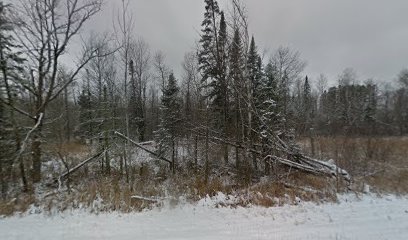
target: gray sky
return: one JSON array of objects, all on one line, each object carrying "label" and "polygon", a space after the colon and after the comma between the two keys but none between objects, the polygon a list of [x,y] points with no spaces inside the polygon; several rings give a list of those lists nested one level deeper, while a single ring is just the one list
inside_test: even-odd
[{"label": "gray sky", "polygon": [[[250,32],[254,35],[260,50],[266,50],[268,56],[279,46],[288,46],[293,49],[301,52],[301,56],[308,64],[304,73],[315,79],[322,72],[329,77],[330,81],[334,81],[344,68],[351,67],[355,69],[360,80],[371,78],[380,81],[392,81],[402,68],[408,67],[408,0],[250,0],[245,0],[249,16]],[[149,44],[153,51],[161,50],[167,55],[167,62],[178,75],[181,70],[180,66],[185,52],[190,50],[199,36],[200,25],[203,17],[204,7],[203,0],[131,0],[130,9],[133,13],[135,22],[134,35],[143,37]],[[86,31],[92,29],[99,32],[112,30],[112,16],[114,12],[120,5],[121,0],[107,0],[103,12],[91,20],[86,27]],[[221,6],[226,6],[225,1],[219,1]]]}]

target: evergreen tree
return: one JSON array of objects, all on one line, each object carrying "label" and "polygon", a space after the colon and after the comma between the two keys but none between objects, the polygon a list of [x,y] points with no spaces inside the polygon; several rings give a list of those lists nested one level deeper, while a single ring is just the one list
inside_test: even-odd
[{"label": "evergreen tree", "polygon": [[217,18],[219,17],[220,11],[217,1],[213,0],[205,0],[205,8],[204,19],[202,23],[201,37],[200,42],[201,46],[200,50],[198,54],[200,69],[203,75],[203,82],[210,78],[216,78],[217,68],[217,64],[218,46],[218,36],[216,24],[217,24]]},{"label": "evergreen tree", "polygon": [[[204,15],[202,34],[200,39],[201,47],[198,55],[199,59],[199,66],[203,76],[202,81],[205,82],[205,86],[208,90],[208,94],[207,96],[213,113],[212,124],[223,136],[222,137],[227,137],[229,130],[229,88],[227,78],[227,25],[225,19],[224,12],[220,11],[217,1],[211,0],[205,0],[205,7],[206,11]],[[228,145],[224,143],[224,162],[228,164]],[[220,25],[216,25],[218,21]]]},{"label": "evergreen tree", "polygon": [[215,73],[212,79],[209,87],[211,88],[208,98],[209,97],[211,101],[211,106],[215,113],[214,117],[215,117],[214,121],[216,128],[221,130],[224,135],[228,134],[227,133],[227,129],[229,112],[229,93],[228,84],[226,76],[227,66],[227,54],[226,50],[227,44],[227,33],[226,24],[223,11],[221,13],[220,28],[218,38],[217,57],[216,68]]},{"label": "evergreen tree", "polygon": [[262,61],[258,53],[256,44],[255,43],[254,37],[252,37],[249,50],[247,62],[248,73],[249,83],[251,90],[252,96],[250,96],[253,101],[253,102],[255,109],[258,105],[259,107],[260,90],[262,86]]},{"label": "evergreen tree", "polygon": [[[254,144],[256,141],[256,135],[259,131],[260,124],[259,113],[257,110],[261,104],[260,94],[261,90],[262,68],[262,62],[258,53],[254,38],[253,36],[252,36],[246,64],[247,68],[247,85],[249,91],[247,97],[248,113],[248,122],[251,124],[248,124],[248,135],[250,147],[254,149]],[[252,157],[254,169],[258,169],[256,157],[254,154]]]},{"label": "evergreen tree", "polygon": [[174,170],[176,163],[176,141],[180,134],[180,129],[179,125],[181,121],[181,100],[179,94],[180,89],[179,88],[176,80],[173,73],[169,77],[168,82],[163,90],[163,94],[161,100],[161,115],[159,128],[156,132],[156,141],[158,144],[158,154],[162,156],[166,155],[171,154],[172,164]]},{"label": "evergreen tree", "polygon": [[304,131],[309,131],[311,127],[313,116],[313,99],[311,91],[311,87],[309,81],[308,76],[306,76],[305,79],[303,86],[303,97],[302,95],[303,102],[302,100],[303,110],[302,108],[303,116],[302,120],[304,123],[304,127],[305,127]]},{"label": "evergreen tree", "polygon": [[[217,74],[218,78],[215,90],[216,94],[215,95],[214,104],[216,109],[220,109],[219,113],[219,126],[224,137],[228,137],[230,121],[229,110],[229,102],[230,104],[229,95],[229,86],[227,76],[227,26],[225,21],[224,12],[221,12],[220,27],[219,35],[218,60],[218,69]],[[223,148],[224,162],[226,165],[228,162],[229,155],[228,152],[228,144],[224,144]]]},{"label": "evergreen tree", "polygon": [[[235,141],[239,142],[243,141],[242,136],[244,121],[242,112],[245,101],[243,99],[243,94],[245,94],[243,74],[242,70],[244,66],[243,62],[242,51],[242,45],[239,30],[236,28],[234,32],[234,36],[229,50],[229,79],[231,82],[233,90],[233,107],[235,122]],[[236,163],[238,168],[240,163],[239,158],[239,151],[236,147]]]},{"label": "evergreen tree", "polygon": [[270,63],[268,63],[265,68],[265,76],[263,79],[260,92],[261,93],[260,97],[263,104],[260,106],[261,118],[263,126],[262,127],[262,136],[270,137],[269,133],[277,131],[283,128],[284,119],[282,105],[278,104],[283,100],[279,94],[278,83],[278,79],[275,67]]},{"label": "evergreen tree", "polygon": [[261,113],[259,110],[261,110],[264,104],[265,99],[268,97],[266,82],[266,77],[263,68],[262,60],[258,53],[256,44],[255,43],[254,37],[252,37],[249,51],[248,56],[247,64],[248,72],[248,76],[250,83],[251,91],[252,95],[251,97],[253,106],[251,110],[255,112],[254,121],[254,129],[259,130]]}]

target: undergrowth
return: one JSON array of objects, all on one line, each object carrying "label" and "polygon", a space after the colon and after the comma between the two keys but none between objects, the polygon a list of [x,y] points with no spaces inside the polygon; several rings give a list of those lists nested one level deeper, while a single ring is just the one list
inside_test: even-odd
[{"label": "undergrowth", "polygon": [[[350,172],[353,178],[352,186],[346,186],[345,182],[336,179],[306,174],[290,169],[279,169],[281,175],[261,176],[256,177],[253,173],[243,174],[250,177],[237,178],[245,169],[238,170],[240,174],[229,171],[221,172],[211,171],[207,177],[203,168],[191,168],[188,164],[173,175],[167,165],[157,164],[132,164],[127,174],[117,166],[113,166],[109,175],[100,171],[100,163],[85,167],[71,176],[63,185],[59,186],[54,180],[59,173],[54,173],[65,170],[63,166],[50,166],[48,178],[41,184],[35,187],[36,191],[23,192],[16,190],[9,193],[7,198],[0,200],[0,216],[8,216],[20,213],[51,213],[79,209],[96,213],[110,211],[130,212],[143,210],[167,204],[176,205],[181,202],[194,203],[198,202],[202,199],[215,197],[220,193],[231,197],[234,201],[219,202],[216,206],[261,206],[265,207],[280,206],[284,204],[296,204],[300,201],[311,201],[315,202],[330,201],[337,201],[337,193],[345,191],[364,192],[366,184],[370,186],[370,191],[376,193],[408,194],[408,168],[406,158],[408,154],[408,138],[378,138],[374,139],[358,138],[326,138],[320,137],[315,140],[315,156],[322,159],[336,159],[336,163]],[[67,158],[72,166],[78,163],[90,149],[76,145],[69,145],[61,148],[63,153],[71,151],[76,154]],[[305,150],[310,149],[309,140],[305,139],[302,143]]]}]

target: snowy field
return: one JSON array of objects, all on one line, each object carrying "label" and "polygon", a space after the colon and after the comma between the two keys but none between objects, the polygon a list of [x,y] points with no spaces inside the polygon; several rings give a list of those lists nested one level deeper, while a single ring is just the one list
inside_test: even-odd
[{"label": "snowy field", "polygon": [[39,239],[43,240],[54,239],[133,239],[155,240],[160,239],[221,239],[242,240],[257,239],[380,239],[404,240],[408,239],[408,199],[391,196],[380,198],[365,196],[358,200],[353,195],[342,196],[339,204],[324,204],[300,203],[296,206],[275,207],[266,209],[257,207],[245,208],[216,208],[214,199],[207,199],[200,201],[197,205],[186,204],[138,213],[127,214],[111,213],[95,215],[83,212],[56,214],[52,216],[36,215],[30,215],[0,219],[0,240],[17,239]]}]

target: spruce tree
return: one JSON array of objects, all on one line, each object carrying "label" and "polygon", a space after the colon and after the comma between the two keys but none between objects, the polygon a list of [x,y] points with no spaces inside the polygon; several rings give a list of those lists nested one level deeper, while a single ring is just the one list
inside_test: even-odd
[{"label": "spruce tree", "polygon": [[[262,62],[258,53],[254,38],[253,36],[252,36],[247,59],[247,80],[248,94],[247,98],[248,112],[248,122],[251,124],[248,124],[248,136],[250,147],[254,148],[253,144],[256,142],[256,137],[255,133],[259,132],[260,123],[259,114],[257,110],[261,104],[260,89],[261,91],[262,68]],[[254,168],[257,169],[257,162],[255,154],[253,154],[252,159]]]},{"label": "spruce tree", "polygon": [[[262,118],[263,127],[263,131],[277,132],[275,131],[283,130],[284,126],[285,118],[284,114],[283,97],[280,90],[279,86],[279,82],[277,70],[272,63],[268,63],[265,68],[265,76],[262,82],[260,92],[260,101],[261,103],[260,110]],[[262,134],[267,134],[266,132]]]},{"label": "spruce tree", "polygon": [[262,106],[263,98],[262,94],[264,77],[262,62],[261,58],[258,53],[254,38],[252,37],[249,51],[248,56],[247,64],[248,72],[249,84],[251,88],[251,94],[250,98],[252,101],[252,107],[251,111],[255,112],[254,121],[254,129],[258,130],[260,125],[259,120],[260,114],[258,111]]},{"label": "spruce tree", "polygon": [[[243,73],[242,71],[244,67],[242,53],[242,45],[239,30],[236,28],[234,32],[234,36],[229,50],[229,79],[232,85],[233,100],[232,100],[235,122],[235,140],[239,143],[243,140],[242,136],[244,121],[242,112],[242,108],[244,105],[243,94],[245,94],[244,84]],[[235,151],[236,164],[238,168],[240,164],[239,155],[239,150],[237,147]]]},{"label": "spruce tree", "polygon": [[303,85],[303,93],[302,100],[303,98],[302,105],[303,109],[302,110],[303,120],[305,128],[304,130],[309,131],[309,130],[311,126],[313,115],[313,101],[312,97],[311,88],[308,77],[307,75],[305,78],[305,81]]},{"label": "spruce tree", "polygon": [[[227,79],[227,25],[225,19],[224,12],[220,11],[217,1],[209,0],[205,0],[205,7],[206,11],[204,15],[202,26],[203,27],[200,41],[201,47],[198,55],[199,59],[199,66],[203,76],[202,81],[207,89],[207,96],[212,112],[213,112],[211,122],[213,126],[224,138],[227,137],[229,130],[229,85]],[[224,162],[228,164],[228,145],[224,144],[223,148]]]},{"label": "spruce tree", "polygon": [[177,149],[176,148],[176,142],[180,132],[180,127],[179,127],[181,120],[181,100],[179,94],[180,89],[177,84],[177,81],[172,73],[169,77],[167,84],[163,90],[163,94],[161,100],[161,113],[159,129],[156,132],[156,141],[158,145],[158,154],[161,156],[171,155],[172,165],[174,171],[176,165],[176,161],[175,157]]},{"label": "spruce tree", "polygon": [[220,10],[217,1],[213,0],[205,0],[205,8],[204,19],[202,23],[201,38],[199,42],[201,46],[200,50],[198,54],[200,69],[203,75],[203,82],[210,78],[216,78],[217,67],[218,44],[217,20],[218,16],[219,18]]}]

